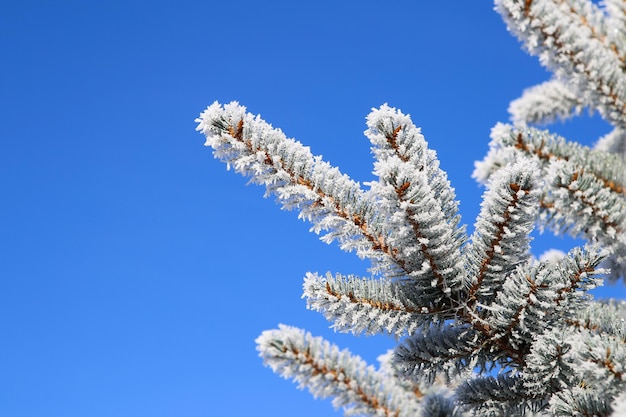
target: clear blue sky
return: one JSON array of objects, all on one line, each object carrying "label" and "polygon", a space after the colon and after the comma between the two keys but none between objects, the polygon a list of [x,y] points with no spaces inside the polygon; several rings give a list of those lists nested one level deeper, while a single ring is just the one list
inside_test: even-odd
[{"label": "clear blue sky", "polygon": [[[498,121],[507,121],[507,104],[525,88],[549,78],[535,58],[526,56],[487,1],[269,1],[5,1],[0,7],[0,188],[2,195],[0,226],[0,416],[19,417],[329,416],[336,415],[328,401],[317,401],[262,366],[253,342],[262,330],[284,323],[307,328],[372,361],[396,342],[388,337],[367,338],[333,333],[322,316],[307,310],[301,296],[302,277],[308,271],[366,274],[367,263],[319,241],[293,213],[281,211],[263,192],[213,159],[194,123],[196,116],[211,102],[237,100],[360,181],[371,180],[372,159],[363,132],[368,110],[385,102],[411,114],[438,155],[460,197],[463,222],[471,226],[478,211],[482,191],[470,177],[474,162],[486,153],[490,128]],[[571,138],[588,144],[610,129],[599,119],[585,118],[556,127]],[[537,242],[538,254],[547,244]]]}]

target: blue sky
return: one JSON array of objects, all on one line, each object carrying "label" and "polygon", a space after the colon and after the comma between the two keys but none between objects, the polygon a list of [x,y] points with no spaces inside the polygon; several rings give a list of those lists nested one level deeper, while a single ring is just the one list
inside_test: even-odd
[{"label": "blue sky", "polygon": [[[5,1],[0,8],[0,112],[0,189],[2,193],[0,285],[0,415],[13,417],[186,416],[336,416],[329,402],[316,400],[262,366],[253,342],[260,332],[281,323],[303,327],[363,356],[370,363],[395,344],[394,339],[334,334],[321,315],[307,310],[301,296],[302,279],[307,271],[366,274],[367,264],[333,246],[320,242],[292,212],[283,212],[263,191],[213,159],[193,121],[211,102],[237,100],[359,181],[371,180],[372,161],[367,140],[362,136],[368,111],[386,102],[411,114],[438,155],[460,199],[463,222],[471,226],[479,209],[482,190],[470,177],[474,161],[485,156],[491,126],[508,119],[507,106],[523,89],[549,78],[536,59],[526,55],[487,2],[335,1],[302,2],[204,1],[86,1]],[[585,117],[554,127],[571,139],[589,144],[610,128],[598,118]],[[568,240],[536,241],[537,254],[551,246],[568,246]],[[623,287],[611,287],[608,292],[624,297]]]}]

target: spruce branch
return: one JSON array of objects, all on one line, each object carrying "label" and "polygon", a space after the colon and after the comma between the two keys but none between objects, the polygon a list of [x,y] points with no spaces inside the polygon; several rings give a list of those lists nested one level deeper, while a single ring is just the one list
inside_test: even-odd
[{"label": "spruce branch", "polygon": [[526,356],[523,375],[525,388],[539,398],[548,397],[552,394],[571,386],[581,383],[583,378],[579,375],[577,366],[581,363],[571,342],[575,338],[572,330],[564,328],[552,328],[534,337],[534,341],[530,353]]},{"label": "spruce branch", "polygon": [[388,239],[394,247],[402,248],[397,255],[403,259],[404,268],[413,284],[445,302],[452,292],[457,293],[462,285],[464,272],[461,256],[461,248],[465,241],[464,228],[459,226],[458,203],[446,175],[440,168],[435,152],[429,149],[424,137],[408,116],[385,104],[378,109],[373,109],[367,118],[368,129],[365,133],[372,143],[372,151],[376,159],[374,172],[380,179],[371,185],[371,191],[381,203],[381,208],[386,214],[387,220],[385,224],[388,229]]},{"label": "spruce branch", "polygon": [[[580,379],[578,383],[561,386],[559,390],[553,393],[550,397],[548,412],[556,416],[606,416],[613,415],[618,416],[621,414],[612,414],[613,407],[610,400],[617,397],[624,389],[623,375],[616,368],[623,369],[624,353],[623,349],[616,355],[609,349],[598,346],[603,344],[601,339],[582,331],[573,345],[582,344],[582,353],[581,357],[587,361],[578,363]],[[575,349],[572,349],[568,356],[575,357]]]},{"label": "spruce branch", "polygon": [[487,319],[491,331],[490,340],[508,346],[521,353],[521,365],[525,363],[523,355],[527,354],[534,336],[552,328],[562,327],[569,318],[579,313],[589,299],[587,292],[601,283],[600,274],[604,271],[596,269],[602,259],[602,254],[596,251],[586,251],[576,248],[557,262],[540,262],[519,267],[508,277],[494,302],[486,308],[489,314]]},{"label": "spruce branch", "polygon": [[446,317],[454,316],[454,312],[446,311],[441,311],[439,306],[433,305],[419,305],[414,300],[420,300],[419,291],[404,282],[393,282],[388,280],[370,279],[365,279],[352,276],[332,275],[328,274],[324,277],[309,272],[304,281],[304,295],[307,299],[307,307],[313,310],[321,312],[333,325],[336,330],[347,332],[372,334],[384,332],[398,336],[405,334],[412,334],[418,327],[435,319],[441,320]]},{"label": "spruce branch", "polygon": [[[595,150],[577,143],[570,142],[558,135],[553,134],[546,130],[542,130],[530,127],[517,127],[506,124],[499,123],[492,129],[490,148],[496,152],[506,149],[513,150],[509,155],[532,158],[542,169],[546,168],[551,162],[556,160],[568,162],[580,170],[593,173],[608,189],[623,196],[626,183],[626,162],[618,155],[600,150]],[[474,177],[487,178],[500,167],[492,168],[486,166],[483,170],[489,173],[486,175],[475,172]],[[508,158],[507,162],[513,162]]]},{"label": "spruce branch", "polygon": [[496,173],[491,180],[481,206],[481,211],[475,225],[475,230],[465,251],[466,259],[468,263],[467,286],[467,303],[470,310],[475,310],[479,304],[487,305],[491,303],[503,284],[505,277],[519,265],[530,259],[529,247],[530,241],[529,235],[533,228],[538,211],[537,206],[539,187],[535,174],[536,166],[531,162],[523,160]]},{"label": "spruce branch", "polygon": [[294,327],[280,325],[279,329],[265,331],[257,339],[257,348],[265,364],[284,377],[299,383],[300,388],[307,387],[314,396],[324,398],[333,397],[333,404],[336,408],[343,407],[347,416],[356,415],[407,417],[416,415],[420,408],[419,398],[405,390],[391,379],[385,378],[382,373],[367,365],[360,357],[352,355],[349,351],[343,350],[319,337],[314,337],[309,333]]},{"label": "spruce branch", "polygon": [[551,193],[546,195],[543,204],[546,212],[543,217],[556,232],[561,233],[569,231],[574,237],[584,233],[590,239],[601,239],[605,237],[612,240],[623,234],[626,220],[626,196],[613,192],[611,183],[607,186],[604,180],[600,179],[594,174],[578,168],[569,163],[562,161],[555,161],[546,168],[546,173],[551,182]]},{"label": "spruce branch", "polygon": [[626,162],[617,155],[594,149],[573,142],[569,142],[562,137],[545,130],[541,130],[529,127],[523,128],[517,128],[510,125],[503,125],[499,124],[493,131],[494,146],[513,147],[523,155],[532,158],[544,168],[553,161],[565,161],[571,164],[579,170],[592,173],[604,186],[617,194],[624,195],[625,183]]},{"label": "spruce branch", "polygon": [[[527,366],[524,370],[524,386],[538,398],[550,398],[551,407],[558,416],[558,406],[566,398],[583,395],[589,400],[599,401],[614,397],[626,387],[624,375],[626,356],[626,349],[623,342],[610,338],[606,338],[582,328],[564,327],[563,328],[550,330],[539,336],[531,353],[528,357]],[[570,405],[576,402],[570,400]]]},{"label": "spruce branch", "polygon": [[516,124],[524,123],[539,124],[543,124],[559,120],[566,120],[576,115],[580,115],[583,109],[587,104],[573,91],[562,81],[556,79],[552,79],[548,81],[524,90],[521,97],[511,102],[508,110],[511,116],[511,120]]},{"label": "spruce branch", "polygon": [[614,280],[621,276],[626,277],[626,195],[615,193],[592,173],[588,173],[583,170],[575,170],[571,164],[561,161],[556,161],[547,168],[546,172],[552,183],[552,192],[546,196],[544,209],[541,218],[542,222],[558,233],[568,233],[574,236],[582,236],[591,241],[596,241],[602,244],[611,254],[607,261],[607,267],[612,268],[610,279]]},{"label": "spruce branch", "polygon": [[585,309],[576,316],[567,319],[567,324],[577,328],[582,328],[605,339],[612,338],[626,345],[626,302],[613,300],[605,302],[597,301],[588,304]]},{"label": "spruce branch", "polygon": [[602,281],[598,276],[604,271],[596,269],[602,258],[602,254],[594,250],[586,251],[575,249],[557,263],[539,263],[529,266],[519,266],[504,282],[500,291],[492,302],[483,304],[479,313],[467,309],[459,312],[458,323],[451,322],[428,328],[422,327],[417,334],[407,339],[396,349],[395,360],[403,374],[410,378],[426,378],[430,380],[440,374],[452,379],[473,368],[487,369],[493,364],[497,364],[502,368],[524,370],[528,365],[527,361],[533,359],[532,350],[541,349],[534,346],[534,337],[554,328],[559,329],[566,325],[566,319],[579,311],[587,302],[586,292]]},{"label": "spruce branch", "polygon": [[468,325],[457,325],[445,324],[439,326],[433,325],[428,328],[424,328],[418,333],[404,340],[394,351],[394,362],[399,372],[405,377],[415,381],[422,381],[433,382],[438,375],[445,377],[447,382],[456,380],[460,376],[468,375],[475,366],[483,364],[487,361],[476,354],[480,351],[478,332]]},{"label": "spruce branch", "polygon": [[597,335],[590,335],[589,340],[593,342],[587,344],[587,351],[583,351],[583,357],[589,362],[595,365],[596,380],[601,380],[607,385],[611,386],[624,385],[626,378],[626,346],[614,339],[603,340],[599,339]]},{"label": "spruce branch", "polygon": [[610,397],[600,392],[596,392],[582,384],[555,394],[551,399],[547,411],[553,416],[564,417],[577,416],[584,417],[588,416],[607,417],[611,415],[619,417],[619,414],[612,414],[612,410]]},{"label": "spruce branch", "polygon": [[613,124],[621,126],[624,122],[626,87],[626,80],[623,73],[624,63],[623,56],[607,36],[603,27],[596,24],[602,21],[602,12],[589,1],[570,1],[496,0],[496,8],[507,24],[510,31],[523,41],[530,54],[539,56],[541,63],[553,71],[558,79],[566,80],[581,97]]},{"label": "spruce branch", "polygon": [[607,268],[611,269],[611,281],[626,275],[626,161],[617,154],[589,148],[568,141],[547,131],[528,127],[514,127],[510,125],[498,124],[492,131],[491,151],[482,163],[478,163],[473,176],[478,179],[485,180],[505,164],[520,158],[532,158],[538,165],[545,180],[541,198],[540,226],[549,226],[556,234],[567,233],[576,237],[581,236],[591,241],[597,241],[611,251],[611,256],[607,258]]},{"label": "spruce branch", "polygon": [[530,399],[524,389],[522,379],[519,375],[500,374],[496,376],[477,377],[469,379],[460,385],[456,392],[458,401],[465,407],[474,411],[474,415],[487,416],[525,416],[527,411],[541,409],[543,405],[540,401]]}]

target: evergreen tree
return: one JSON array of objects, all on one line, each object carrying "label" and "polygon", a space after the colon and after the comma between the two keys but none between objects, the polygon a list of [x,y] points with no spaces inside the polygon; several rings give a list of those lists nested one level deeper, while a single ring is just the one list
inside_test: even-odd
[{"label": "evergreen tree", "polygon": [[[626,278],[626,2],[607,0],[600,6],[588,0],[496,0],[496,8],[510,29],[553,74],[553,79],[525,91],[510,107],[512,123],[493,127],[490,152],[477,165],[473,176],[487,187],[472,236],[461,226],[454,191],[418,127],[402,112],[385,104],[368,114],[366,135],[371,142],[377,180],[364,187],[235,102],[210,105],[196,121],[216,157],[263,186],[286,208],[296,210],[326,242],[337,241],[341,248],[372,261],[371,277],[307,273],[303,285],[308,307],[323,314],[338,331],[369,334],[388,333],[401,339],[394,351],[381,356],[378,369],[368,365],[358,357],[300,329],[283,325],[258,337],[258,349],[265,364],[320,397],[332,397],[334,406],[343,407],[346,415],[398,416],[597,416],[626,416],[626,302],[594,300],[587,292],[607,279],[615,282]],[[599,113],[615,130],[599,140],[593,149],[571,142],[536,126],[579,114],[584,109]],[[530,255],[530,234],[535,226],[583,238],[588,243],[565,254],[553,252],[538,260]]]}]

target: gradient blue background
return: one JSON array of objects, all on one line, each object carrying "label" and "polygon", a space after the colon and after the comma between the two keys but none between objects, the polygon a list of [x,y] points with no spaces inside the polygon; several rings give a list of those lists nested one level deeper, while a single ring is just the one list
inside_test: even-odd
[{"label": "gradient blue background", "polygon": [[[283,323],[304,327],[356,352],[371,362],[396,343],[392,338],[334,334],[321,315],[307,310],[301,296],[302,277],[308,271],[366,274],[367,264],[331,245],[322,244],[294,214],[281,211],[259,186],[251,186],[213,158],[193,120],[212,101],[237,100],[360,181],[372,180],[370,146],[362,134],[369,109],[386,102],[411,115],[439,156],[460,200],[463,219],[471,231],[483,191],[470,177],[474,162],[485,155],[492,125],[508,119],[507,105],[526,88],[550,77],[535,59],[526,55],[488,2],[450,1],[269,1],[21,1],[0,4],[0,211],[0,415],[9,417],[184,416],[308,416],[335,415],[328,401],[317,401],[262,366],[253,342],[261,331]],[[610,128],[598,118],[583,118],[554,127],[571,139],[590,144]],[[568,249],[569,240],[544,243],[537,239],[536,254],[554,245]],[[608,292],[624,297],[624,287],[611,287]]]}]

